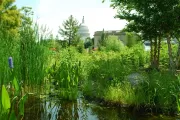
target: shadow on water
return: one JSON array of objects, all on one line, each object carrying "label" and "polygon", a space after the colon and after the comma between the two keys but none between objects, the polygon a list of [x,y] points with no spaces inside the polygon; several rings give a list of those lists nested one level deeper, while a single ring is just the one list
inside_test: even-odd
[{"label": "shadow on water", "polygon": [[77,100],[72,102],[68,101],[60,100],[59,98],[55,97],[47,97],[43,100],[38,98],[39,97],[30,96],[26,104],[25,105],[25,113],[24,120],[180,120],[180,119],[176,118],[160,116],[157,117],[153,116],[137,116],[130,113],[126,110],[118,107],[105,107],[96,103],[86,101],[83,97],[79,97]]}]

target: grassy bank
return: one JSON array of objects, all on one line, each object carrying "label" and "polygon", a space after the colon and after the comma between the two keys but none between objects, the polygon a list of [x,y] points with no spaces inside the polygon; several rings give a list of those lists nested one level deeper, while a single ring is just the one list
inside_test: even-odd
[{"label": "grassy bank", "polygon": [[169,114],[171,113],[175,113],[179,111],[179,84],[180,86],[178,74],[174,75],[167,71],[167,67],[166,63],[168,62],[168,56],[163,56],[166,50],[162,50],[162,58],[160,64],[163,65],[161,71],[153,71],[145,70],[149,62],[149,53],[143,51],[143,49],[138,46],[133,47],[125,49],[124,51],[118,52],[98,52],[90,54],[88,60],[84,60],[84,66],[85,76],[83,80],[82,88],[85,96],[89,98],[95,98],[98,100],[102,101],[106,104],[113,105],[117,105],[124,106],[132,108],[136,110],[143,110],[148,112],[165,113]]}]

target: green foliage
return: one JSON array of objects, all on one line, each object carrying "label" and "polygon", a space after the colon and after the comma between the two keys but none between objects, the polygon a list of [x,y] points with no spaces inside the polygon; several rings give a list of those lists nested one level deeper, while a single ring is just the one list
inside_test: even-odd
[{"label": "green foliage", "polygon": [[113,101],[114,103],[125,104],[134,104],[135,92],[132,87],[130,83],[128,82],[124,82],[116,84],[116,86],[110,86],[106,89],[105,90],[104,99],[107,101]]},{"label": "green foliage", "polygon": [[[3,84],[7,85],[12,80],[14,84],[16,89],[18,89],[17,84],[15,83],[19,83],[23,81],[23,83],[32,84],[37,84],[35,85],[42,83],[45,77],[46,71],[46,67],[47,63],[50,58],[48,59],[49,50],[45,47],[40,42],[36,42],[38,37],[36,37],[36,31],[32,30],[33,29],[28,26],[23,26],[20,32],[19,38],[15,37],[12,37],[8,32],[3,29],[3,27],[0,27],[0,40],[1,44],[0,47],[0,53],[1,57],[0,70],[5,72],[0,72],[0,82],[1,86]],[[11,71],[8,65],[8,61],[7,61],[10,56],[13,58],[14,63],[13,74],[13,78],[12,75],[12,69]],[[13,81],[14,77],[18,80],[17,81]]]},{"label": "green foliage", "polygon": [[15,95],[17,95],[17,97],[20,92],[20,87],[16,78],[14,77],[13,81],[12,82],[13,85],[15,89]]},{"label": "green foliage", "polygon": [[36,35],[37,32],[34,29],[32,32],[32,29],[28,27],[30,26],[25,26],[21,32],[20,35],[21,36],[20,41],[20,46],[19,51],[20,49],[19,56],[19,62],[21,74],[20,79],[24,81],[25,84],[29,84],[30,85],[34,84],[38,85],[42,84],[43,81],[45,77],[46,73],[46,68],[48,60],[48,54],[49,54],[47,50],[49,48],[44,47],[42,43],[41,45],[41,41],[37,42],[35,41],[38,41]]},{"label": "green foliage", "polygon": [[119,40],[117,36],[108,36],[106,40],[105,38],[104,44],[105,50],[108,51],[113,51],[117,52],[118,50],[118,52],[122,50],[123,50],[124,46],[122,42]]},{"label": "green foliage", "polygon": [[17,37],[18,35],[18,30],[21,24],[21,17],[20,12],[17,8],[16,5],[14,5],[15,0],[1,0],[0,5],[0,22],[1,24],[2,22],[1,27],[3,27],[4,31],[6,31],[10,33],[13,37]]},{"label": "green foliage", "polygon": [[78,30],[79,26],[79,24],[77,20],[71,15],[67,20],[63,22],[62,27],[63,28],[59,27],[59,31],[58,31],[60,35],[64,38],[64,40],[68,41],[68,44],[69,46],[72,45],[72,41],[75,40],[76,40]]},{"label": "green foliage", "polygon": [[[179,89],[178,87],[180,84],[178,79],[177,78],[177,77],[170,73],[164,72],[158,73],[153,71],[147,76],[150,78],[146,80],[148,81],[143,82],[143,84],[139,87],[144,93],[143,95],[147,97],[144,97],[144,103],[150,105],[151,107],[162,108],[164,112],[171,111],[177,111],[177,104],[173,104],[179,100],[177,98],[179,93]],[[165,83],[167,84],[164,84]]]},{"label": "green foliage", "polygon": [[119,52],[99,52],[91,54],[91,55],[89,58],[86,56],[87,61],[84,63],[85,69],[84,67],[85,71],[83,72],[87,72],[87,73],[83,75],[87,75],[86,79],[85,79],[83,89],[86,94],[93,96],[100,97],[100,98],[103,97],[104,93],[104,88],[108,88],[110,84],[115,85],[120,82],[125,80],[124,77],[131,73],[140,70],[138,69],[148,63],[148,58],[146,55],[145,50],[143,53],[143,47],[139,45],[132,47],[131,49],[127,48],[118,53]]},{"label": "green foliage", "polygon": [[105,32],[103,28],[103,30],[101,34],[101,38],[99,42],[100,45],[103,46],[104,46],[105,42],[106,41],[108,36]]},{"label": "green foliage", "polygon": [[[7,88],[6,90],[5,85],[2,85],[2,90],[0,91],[2,91],[1,95],[1,99],[0,102],[1,100],[0,109],[1,107],[0,112],[0,119],[6,119],[11,120],[22,119],[24,115],[24,105],[28,96],[28,94],[25,94],[18,102],[18,97],[20,96],[16,96],[19,95],[21,91],[17,91],[20,92],[16,95],[11,96],[12,97],[11,101],[10,98],[9,94],[9,93],[11,93],[12,91],[13,93],[12,89],[13,87],[11,86],[13,85],[10,85],[12,88],[11,87],[10,90],[8,94]],[[14,78],[13,83],[17,80],[15,79]],[[18,109],[15,107],[19,107]],[[15,112],[17,113],[19,114],[15,114]]]},{"label": "green foliage", "polygon": [[[0,71],[4,71],[5,72],[0,72],[0,81],[1,85],[4,84],[6,85],[10,80],[12,80],[11,76],[11,72],[7,61],[10,56],[15,60],[13,60],[14,62],[14,67],[15,65],[16,66],[18,57],[17,55],[18,55],[16,51],[18,50],[18,45],[17,47],[18,42],[16,41],[19,41],[14,38],[16,37],[12,37],[7,31],[4,31],[3,27],[0,27],[0,43],[1,41],[0,48],[0,56],[1,54],[0,61],[1,59],[0,66]],[[17,67],[14,68],[14,69],[14,71],[15,69],[14,74],[17,74]]]},{"label": "green foliage", "polygon": [[21,13],[21,18],[22,22],[21,26],[29,26],[30,27],[31,26],[33,21],[32,22],[32,18],[31,18],[33,14],[32,9],[31,7],[23,7],[20,9]]},{"label": "green foliage", "polygon": [[79,35],[76,35],[72,41],[72,46],[73,46],[77,47],[82,41]]},{"label": "green foliage", "polygon": [[82,41],[80,41],[77,46],[76,48],[79,53],[83,53],[84,51],[84,42]]},{"label": "green foliage", "polygon": [[178,36],[180,28],[179,19],[180,5],[180,1],[178,0],[174,0],[168,1],[170,0],[164,0],[160,2],[158,1],[150,1],[146,0],[146,1],[142,0],[136,1],[138,0],[113,0],[111,6],[112,7],[118,10],[118,15],[117,13],[116,17],[127,21],[130,23],[127,26],[126,30],[132,32],[141,33],[143,39],[146,40],[152,41],[153,39],[155,42],[154,47],[155,49],[153,55],[154,53],[154,58],[151,59],[152,66],[157,69],[158,69],[158,64],[159,60],[158,55],[159,57],[159,51],[158,53],[159,47],[157,47],[158,40],[159,40],[164,37],[168,38],[167,39],[168,48],[169,62],[169,69],[173,72],[175,71],[175,67],[172,54],[171,52],[172,50],[170,41],[172,37],[177,36]]},{"label": "green foliage", "polygon": [[87,38],[84,43],[84,47],[85,49],[89,48],[93,45],[92,40],[91,38]]},{"label": "green foliage", "polygon": [[[169,61],[168,51],[168,47],[167,44],[163,43],[162,43],[161,47],[160,56],[160,65],[161,69],[168,69],[169,65],[168,61]],[[174,61],[175,61],[177,53],[177,47],[179,47],[175,44],[176,45],[172,45],[172,54]]]},{"label": "green foliage", "polygon": [[12,120],[17,120],[14,109],[11,114],[9,119]]},{"label": "green foliage", "polygon": [[135,33],[130,33],[126,32],[126,38],[124,42],[127,47],[131,47],[139,43],[140,40],[140,36],[139,38]]},{"label": "green foliage", "polygon": [[9,111],[7,110],[10,109],[11,106],[10,99],[9,95],[4,85],[2,87],[2,98],[1,102],[2,100],[2,105],[5,111]]},{"label": "green foliage", "polygon": [[19,116],[24,116],[24,106],[26,101],[28,97],[28,94],[25,94],[19,101],[18,108],[19,106]]},{"label": "green foliage", "polygon": [[68,42],[67,41],[59,40],[56,42],[60,44],[61,47],[62,45],[62,48],[67,48],[68,46]]},{"label": "green foliage", "polygon": [[[129,30],[137,32],[137,33],[142,32],[146,38],[156,38],[158,34],[159,36],[169,34],[170,31],[173,35],[179,26],[177,17],[178,18],[179,16],[178,11],[180,11],[180,6],[179,8],[180,1],[178,0],[171,0],[173,1],[165,0],[160,2],[158,1],[148,1],[144,2],[143,0],[136,1],[136,0],[116,0],[112,1],[111,7],[116,8],[118,9],[118,13],[116,17],[127,20],[127,21],[131,23],[128,26]],[[175,18],[176,19],[171,19],[171,18]],[[161,24],[162,22],[163,20],[163,24]]]},{"label": "green foliage", "polygon": [[79,78],[81,63],[77,58],[77,56],[78,54],[74,48],[69,48],[60,52],[60,55],[58,59],[59,60],[61,61],[56,61],[52,68],[51,69],[53,68],[53,71],[50,70],[51,80],[53,81],[57,81],[58,89],[59,90],[58,93],[61,98],[68,100],[76,100],[77,98]]}]

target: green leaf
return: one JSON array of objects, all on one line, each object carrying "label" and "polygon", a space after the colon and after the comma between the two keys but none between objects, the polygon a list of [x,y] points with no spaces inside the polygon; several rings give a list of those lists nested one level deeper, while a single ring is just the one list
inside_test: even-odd
[{"label": "green leaf", "polygon": [[20,91],[19,90],[19,86],[17,81],[15,77],[13,80],[13,84],[15,88],[16,92]]},{"label": "green leaf", "polygon": [[19,111],[20,115],[24,116],[24,105],[28,97],[28,94],[26,94],[20,99],[19,106]]},{"label": "green leaf", "polygon": [[69,73],[68,74],[67,78],[68,82],[68,84],[71,80]]},{"label": "green leaf", "polygon": [[14,110],[13,110],[10,115],[10,119],[8,120],[17,120]]},{"label": "green leaf", "polygon": [[2,105],[5,110],[6,110],[10,109],[11,105],[9,95],[4,85],[2,87]]}]

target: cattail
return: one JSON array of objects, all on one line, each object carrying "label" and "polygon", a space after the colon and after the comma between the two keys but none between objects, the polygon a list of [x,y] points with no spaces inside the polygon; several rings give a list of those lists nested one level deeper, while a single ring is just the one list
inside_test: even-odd
[{"label": "cattail", "polygon": [[9,66],[11,69],[14,68],[13,61],[12,57],[9,57],[8,60]]}]

